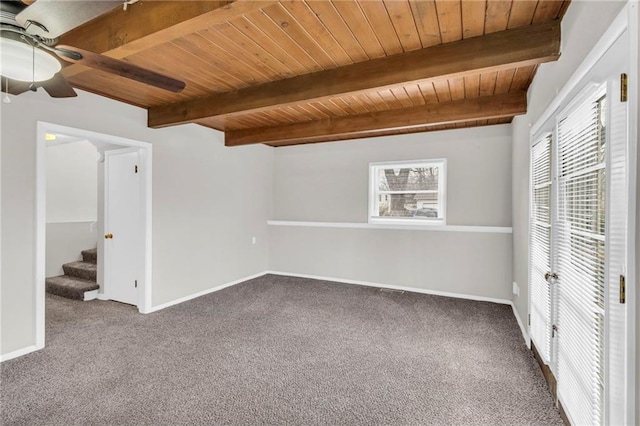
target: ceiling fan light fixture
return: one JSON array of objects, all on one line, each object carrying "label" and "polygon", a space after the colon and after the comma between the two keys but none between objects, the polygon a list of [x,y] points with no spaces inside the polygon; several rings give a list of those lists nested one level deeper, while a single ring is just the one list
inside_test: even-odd
[{"label": "ceiling fan light fixture", "polygon": [[[1,57],[0,66],[0,74],[5,77],[10,79],[28,82],[35,82],[48,80],[61,70],[61,65],[59,61],[51,55],[35,47],[35,53],[33,47],[23,42],[4,37],[0,37],[0,53]],[[33,63],[35,57],[35,67]]]}]

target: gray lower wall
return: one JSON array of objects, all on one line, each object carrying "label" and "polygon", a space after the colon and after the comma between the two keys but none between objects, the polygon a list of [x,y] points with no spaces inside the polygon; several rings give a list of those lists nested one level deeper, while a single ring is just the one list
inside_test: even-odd
[{"label": "gray lower wall", "polygon": [[511,234],[423,231],[418,231],[277,226],[269,226],[269,238],[270,266],[273,271],[284,272],[408,287],[419,289],[509,300],[511,296],[510,286],[511,278]]},{"label": "gray lower wall", "polygon": [[46,253],[45,276],[50,277],[63,274],[62,264],[75,261],[81,259],[81,251],[87,249],[95,248],[97,245],[97,224],[92,227],[95,222],[51,222],[46,224]]},{"label": "gray lower wall", "polygon": [[[447,158],[447,225],[511,227],[511,129],[509,124],[462,130],[373,138],[322,144],[277,148],[274,154],[274,220],[287,221],[367,223],[368,217],[368,184],[369,162]],[[269,226],[269,267],[274,271],[352,280],[501,299],[511,300],[511,234],[468,233],[410,230],[321,228]]]}]

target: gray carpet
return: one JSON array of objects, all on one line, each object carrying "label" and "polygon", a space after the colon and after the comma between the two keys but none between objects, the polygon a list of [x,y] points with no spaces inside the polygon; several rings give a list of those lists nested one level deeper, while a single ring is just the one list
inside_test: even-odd
[{"label": "gray carpet", "polygon": [[114,425],[121,424],[178,425],[205,424],[228,425],[270,424],[277,425],[473,425],[562,424],[541,373],[523,339],[509,306],[409,293],[396,294],[365,287],[269,275],[148,315],[141,315],[131,306],[102,301],[80,302],[47,294],[47,347],[41,351],[1,364],[1,424],[6,425]]}]

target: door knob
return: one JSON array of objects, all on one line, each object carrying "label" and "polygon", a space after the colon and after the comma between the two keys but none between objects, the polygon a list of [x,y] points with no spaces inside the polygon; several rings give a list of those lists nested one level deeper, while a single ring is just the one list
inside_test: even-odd
[{"label": "door knob", "polygon": [[104,235],[105,239],[111,239],[113,238],[113,234],[109,233]]}]

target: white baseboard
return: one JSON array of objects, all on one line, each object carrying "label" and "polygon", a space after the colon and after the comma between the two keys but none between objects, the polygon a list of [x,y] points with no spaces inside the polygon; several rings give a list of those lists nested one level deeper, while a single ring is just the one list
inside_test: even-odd
[{"label": "white baseboard", "polygon": [[511,304],[514,315],[521,330],[525,343],[530,350],[531,348],[531,339],[528,333],[527,328],[522,321],[519,313],[516,308],[514,303],[512,301]]},{"label": "white baseboard", "polygon": [[145,312],[145,314],[155,312],[166,308],[172,306],[197,298],[211,293],[216,292],[228,287],[253,279],[263,276],[267,274],[267,272],[262,272],[249,276],[230,282],[196,293],[168,302],[153,307],[149,310]]},{"label": "white baseboard", "polygon": [[464,294],[447,292],[410,287],[362,281],[310,275],[276,271],[267,271],[267,274],[305,278],[351,284],[380,288],[386,288],[418,293],[456,298],[478,301],[483,301],[509,305],[511,306],[515,317],[522,333],[525,343],[530,350],[531,347],[531,340],[526,328],[521,320],[520,316],[515,306],[511,300]]},{"label": "white baseboard", "polygon": [[93,300],[98,298],[98,290],[95,290],[91,291],[86,291],[84,294],[84,301],[88,301]]},{"label": "white baseboard", "polygon": [[266,274],[278,275],[312,279],[359,285],[380,288],[385,288],[410,292],[449,297],[456,298],[479,301],[493,302],[494,303],[511,305],[511,300],[481,296],[457,293],[446,292],[434,290],[424,289],[414,287],[400,286],[382,283],[371,282],[338,278],[286,272],[276,271],[267,271]]},{"label": "white baseboard", "polygon": [[[265,271],[230,282],[187,296],[153,307],[148,311],[143,313],[149,313],[154,312],[218,291],[249,280],[261,277],[268,274],[305,278],[349,284],[380,288],[385,288],[410,292],[448,297],[510,305],[511,306],[526,343],[530,349],[530,338],[512,301],[503,299],[481,296],[447,292],[387,284],[363,281],[296,273],[276,271]],[[34,345],[0,356],[0,362],[18,357],[40,349]],[[105,300],[109,300],[105,295],[96,291],[89,292],[85,292],[85,300],[93,300],[86,297],[90,293],[93,299]]]},{"label": "white baseboard", "polygon": [[27,347],[5,354],[0,356],[0,362],[2,362],[22,356],[35,351],[39,349],[36,345],[32,345]]}]

